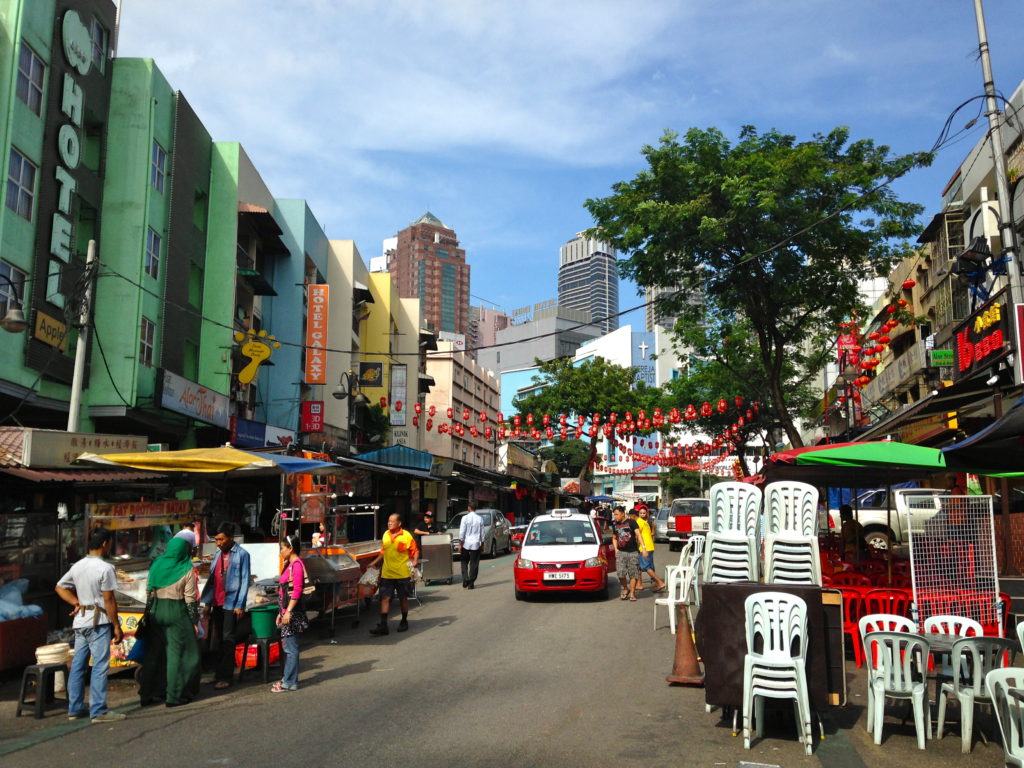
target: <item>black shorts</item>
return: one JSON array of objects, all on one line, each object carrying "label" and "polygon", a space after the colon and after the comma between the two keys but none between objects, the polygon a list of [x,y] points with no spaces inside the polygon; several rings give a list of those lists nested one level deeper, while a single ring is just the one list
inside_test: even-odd
[{"label": "black shorts", "polygon": [[396,597],[400,599],[409,598],[412,594],[412,586],[410,578],[397,579],[385,578],[380,578],[378,593],[380,597]]}]

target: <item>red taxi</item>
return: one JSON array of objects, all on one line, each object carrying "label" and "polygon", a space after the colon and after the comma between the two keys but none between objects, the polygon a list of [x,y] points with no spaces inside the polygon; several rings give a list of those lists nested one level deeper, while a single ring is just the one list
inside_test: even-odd
[{"label": "red taxi", "polygon": [[607,599],[608,576],[615,566],[613,546],[603,543],[601,532],[589,516],[567,509],[556,509],[534,518],[530,523],[513,567],[516,599],[523,600],[531,594],[546,592],[579,592],[592,593],[599,599]]}]

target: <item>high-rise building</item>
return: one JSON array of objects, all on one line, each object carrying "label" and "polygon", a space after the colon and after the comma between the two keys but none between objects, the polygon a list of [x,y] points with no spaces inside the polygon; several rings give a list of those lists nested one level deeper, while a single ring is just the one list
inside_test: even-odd
[{"label": "high-rise building", "polygon": [[649,333],[654,332],[656,325],[669,330],[673,329],[678,318],[676,314],[666,312],[664,308],[659,304],[658,299],[678,291],[679,287],[644,287],[645,315],[645,330]]},{"label": "high-rise building", "polygon": [[496,334],[510,325],[511,319],[507,314],[499,310],[474,305],[470,310],[470,334],[467,340],[467,347],[474,356],[477,349],[493,347],[496,343]]},{"label": "high-rise building", "polygon": [[605,333],[618,329],[618,276],[615,250],[610,244],[588,237],[581,233],[561,247],[558,283],[558,305],[565,308],[589,311],[596,325]]},{"label": "high-rise building", "polygon": [[424,327],[432,331],[467,334],[469,329],[469,292],[470,268],[466,261],[464,249],[460,248],[456,233],[428,211],[405,229],[397,233],[395,246],[387,252],[387,269],[400,297],[420,299]]}]

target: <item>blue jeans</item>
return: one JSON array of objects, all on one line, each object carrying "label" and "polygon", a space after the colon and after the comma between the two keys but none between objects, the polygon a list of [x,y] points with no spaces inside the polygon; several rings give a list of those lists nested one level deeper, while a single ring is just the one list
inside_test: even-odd
[{"label": "blue jeans", "polygon": [[89,717],[94,718],[107,712],[107,682],[113,626],[106,623],[95,628],[90,627],[75,629],[75,652],[68,680],[69,714],[81,716],[85,713],[84,689],[86,676],[89,672],[89,662],[91,656],[92,664],[89,691]]},{"label": "blue jeans", "polygon": [[299,635],[290,635],[282,637],[283,648],[285,656],[283,668],[282,687],[297,691],[298,685],[299,647]]}]

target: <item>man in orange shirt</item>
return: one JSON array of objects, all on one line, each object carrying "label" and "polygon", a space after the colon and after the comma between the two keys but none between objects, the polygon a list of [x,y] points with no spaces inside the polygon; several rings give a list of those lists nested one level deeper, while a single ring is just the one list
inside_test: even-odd
[{"label": "man in orange shirt", "polygon": [[409,597],[412,592],[411,569],[416,567],[419,557],[419,550],[413,535],[402,528],[402,518],[397,514],[392,514],[387,521],[388,530],[383,534],[381,552],[368,567],[375,567],[383,561],[379,583],[380,607],[380,622],[378,626],[370,630],[370,635],[383,636],[390,634],[387,623],[390,605],[393,597],[400,598],[402,618],[397,628],[398,632],[408,631],[408,621]]}]

